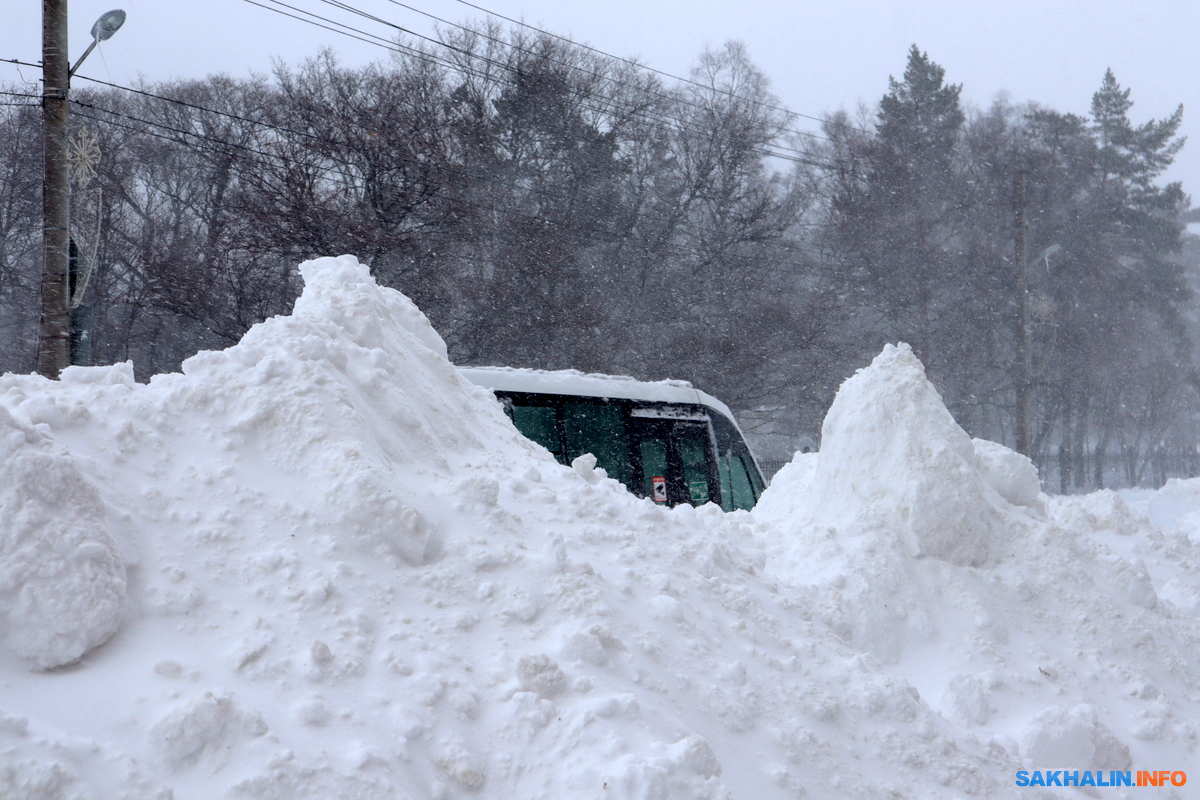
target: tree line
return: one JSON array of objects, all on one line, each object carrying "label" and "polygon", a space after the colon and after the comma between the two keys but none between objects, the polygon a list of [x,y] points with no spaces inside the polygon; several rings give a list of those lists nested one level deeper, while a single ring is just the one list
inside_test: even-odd
[{"label": "tree line", "polygon": [[[1181,113],[1139,124],[1130,119],[1131,94],[1105,74],[1087,118],[1000,100],[985,110],[963,108],[958,87],[916,46],[874,111],[831,114],[816,136],[801,134],[741,45],[702,53],[687,80],[669,83],[658,75],[550,35],[483,24],[445,34],[442,47],[408,45],[386,62],[346,69],[329,52],[265,78],[214,77],[134,87],[74,87],[72,233],[80,267],[78,292],[94,364],[133,359],[140,377],[175,368],[197,350],[229,346],[258,320],[288,311],[300,288],[296,264],[314,256],[353,253],[370,266],[377,280],[411,295],[441,332],[456,363],[561,368],[686,379],[727,401],[766,447],[782,454],[802,435],[815,435],[837,385],[888,341],[910,341],[955,415],[973,435],[1022,446],[1062,490],[1161,480],[1168,474],[1198,471],[1193,283],[1199,248],[1185,230],[1190,208],[1181,186],[1158,181],[1178,150]],[[0,369],[27,372],[35,367],[40,256],[40,139],[35,86],[12,86],[0,108]]]}]

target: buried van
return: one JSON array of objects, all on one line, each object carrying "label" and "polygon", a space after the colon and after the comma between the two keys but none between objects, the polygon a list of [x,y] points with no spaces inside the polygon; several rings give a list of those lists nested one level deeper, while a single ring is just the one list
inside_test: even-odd
[{"label": "buried van", "polygon": [[627,377],[581,373],[573,370],[549,371],[500,367],[459,367],[459,372],[470,382],[493,391],[519,432],[546,448],[560,463],[569,464],[579,456],[590,452],[607,474],[636,494],[664,505],[716,503],[727,511],[752,508],[765,487],[762,474],[727,406],[717,399],[683,381],[644,382]]}]

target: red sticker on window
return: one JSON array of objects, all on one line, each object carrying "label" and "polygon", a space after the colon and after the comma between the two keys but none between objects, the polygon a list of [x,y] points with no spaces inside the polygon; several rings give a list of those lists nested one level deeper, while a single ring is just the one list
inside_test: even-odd
[{"label": "red sticker on window", "polygon": [[665,477],[657,476],[652,478],[653,496],[654,503],[667,503],[667,490]]}]

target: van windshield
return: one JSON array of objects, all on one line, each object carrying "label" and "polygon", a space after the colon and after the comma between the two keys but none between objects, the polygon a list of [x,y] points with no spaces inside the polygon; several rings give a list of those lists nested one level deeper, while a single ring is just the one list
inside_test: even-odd
[{"label": "van windshield", "polygon": [[764,488],[761,477],[748,449],[731,423],[718,414],[712,414],[712,421],[718,452],[719,471],[722,487],[722,507],[727,511],[752,509]]}]

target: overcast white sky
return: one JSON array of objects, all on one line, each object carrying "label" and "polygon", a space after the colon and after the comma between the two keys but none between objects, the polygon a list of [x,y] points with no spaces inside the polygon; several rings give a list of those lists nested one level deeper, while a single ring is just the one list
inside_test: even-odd
[{"label": "overcast white sky", "polygon": [[[713,0],[607,0],[589,3],[558,0],[478,0],[477,5],[582,41],[613,54],[638,57],[653,67],[682,76],[703,46],[733,38],[745,41],[755,62],[770,76],[775,93],[792,111],[814,116],[863,101],[874,105],[886,90],[888,76],[902,73],[909,45],[916,43],[947,70],[947,81],[964,84],[963,99],[977,106],[987,106],[999,91],[1007,91],[1015,102],[1034,100],[1059,110],[1084,114],[1108,66],[1133,94],[1135,123],[1164,116],[1185,104],[1184,132],[1192,138],[1168,176],[1200,200],[1200,0],[1008,0],[1002,3],[967,0],[852,0],[848,3],[720,2]],[[350,65],[386,56],[382,50],[239,0],[77,0],[71,4],[72,58],[88,46],[90,26],[99,14],[119,3],[129,14],[127,26],[94,53],[79,73],[122,83],[225,72],[235,75],[269,71],[273,56],[296,62],[329,45]],[[0,59],[40,60],[40,2],[12,0],[0,37]],[[349,4],[419,33],[432,33],[432,20],[388,0],[348,0]],[[408,6],[454,21],[484,16],[458,0],[404,0]],[[315,0],[283,0],[288,4],[387,36],[390,30]],[[16,67],[0,64],[0,81],[18,78]],[[20,74],[35,78],[38,71],[25,68]]]}]

